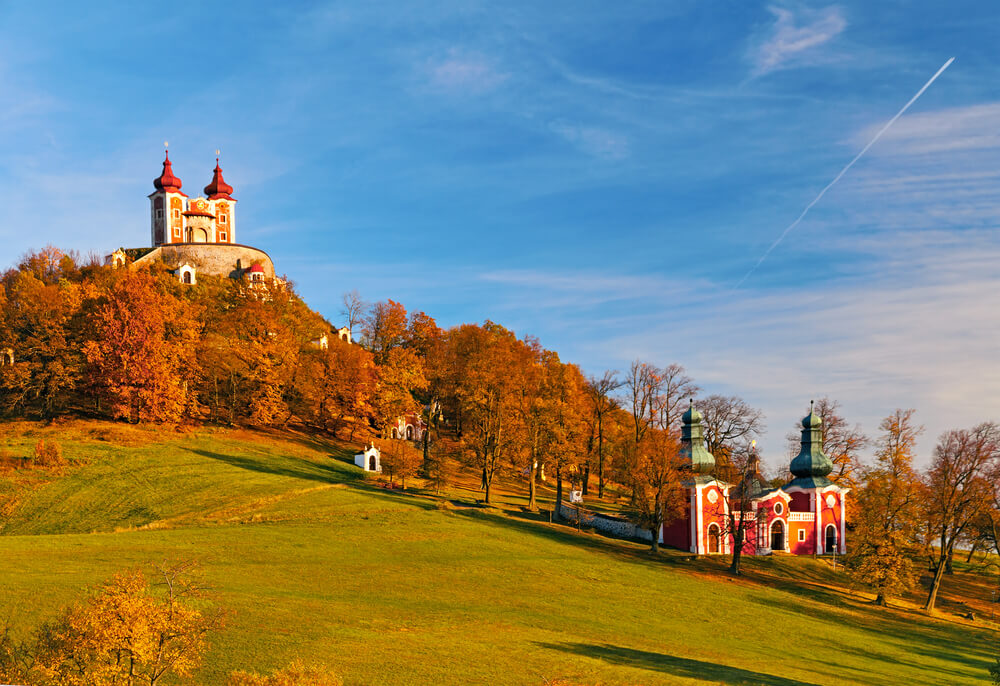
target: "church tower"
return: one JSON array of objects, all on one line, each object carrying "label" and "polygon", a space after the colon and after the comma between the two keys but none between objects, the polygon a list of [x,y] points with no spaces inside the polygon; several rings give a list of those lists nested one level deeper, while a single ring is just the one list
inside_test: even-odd
[{"label": "church tower", "polygon": [[182,184],[181,179],[174,175],[168,152],[166,150],[161,175],[153,180],[155,191],[149,195],[151,212],[151,244],[155,247],[165,244],[183,242],[184,213],[187,195],[181,191]]},{"label": "church tower", "polygon": [[235,209],[236,199],[232,197],[233,187],[225,183],[217,156],[212,181],[203,189],[211,207],[211,211],[215,218],[215,242],[222,243],[235,243]]}]

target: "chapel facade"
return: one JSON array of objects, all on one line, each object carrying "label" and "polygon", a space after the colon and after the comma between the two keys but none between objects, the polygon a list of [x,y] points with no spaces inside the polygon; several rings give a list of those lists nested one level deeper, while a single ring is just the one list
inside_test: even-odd
[{"label": "chapel facade", "polygon": [[822,419],[811,410],[802,421],[800,451],[790,464],[792,480],[778,488],[767,487],[757,468],[759,463],[755,454],[739,483],[731,484],[714,477],[715,457],[705,448],[701,414],[692,405],[682,417],[682,448],[690,474],[684,485],[687,506],[680,518],[663,526],[660,538],[664,544],[699,554],[730,554],[735,544],[734,529],[730,525],[730,506],[750,508],[736,514],[736,523],[747,522],[741,527],[745,533],[742,553],[746,555],[764,555],[779,552],[801,555],[846,553],[846,499],[849,489],[838,486],[828,478],[834,463],[822,452]]}]

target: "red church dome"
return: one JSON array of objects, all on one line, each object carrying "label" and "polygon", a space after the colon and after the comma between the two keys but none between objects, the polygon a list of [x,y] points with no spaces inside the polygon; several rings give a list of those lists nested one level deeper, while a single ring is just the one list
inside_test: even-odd
[{"label": "red church dome", "polygon": [[169,157],[168,151],[165,151],[165,158],[161,175],[153,180],[154,186],[157,190],[169,192],[180,192],[182,184],[181,179],[174,175]]},{"label": "red church dome", "polygon": [[251,273],[264,273],[264,267],[258,262],[256,262],[247,270]]},{"label": "red church dome", "polygon": [[219,165],[217,157],[217,163],[214,172],[213,178],[209,185],[203,189],[208,199],[223,199],[234,200],[231,196],[233,188],[225,182],[222,175],[222,171]]}]

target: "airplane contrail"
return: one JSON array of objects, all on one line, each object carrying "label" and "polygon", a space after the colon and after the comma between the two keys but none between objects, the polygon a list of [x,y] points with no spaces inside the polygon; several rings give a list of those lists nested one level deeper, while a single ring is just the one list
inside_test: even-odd
[{"label": "airplane contrail", "polygon": [[814,205],[816,205],[829,189],[839,181],[845,174],[906,111],[951,64],[956,59],[952,57],[946,61],[943,65],[904,106],[878,132],[868,143],[805,208],[795,221],[790,224],[760,257],[756,263],[740,280],[732,290],[738,289],[756,270],[782,241],[802,220]]}]

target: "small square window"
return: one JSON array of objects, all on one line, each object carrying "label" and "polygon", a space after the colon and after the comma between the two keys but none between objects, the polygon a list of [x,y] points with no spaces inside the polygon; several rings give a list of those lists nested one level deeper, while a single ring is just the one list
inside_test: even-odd
[{"label": "small square window", "polygon": [[798,532],[798,541],[800,542],[804,542],[805,540],[805,530],[801,528]]},{"label": "small square window", "polygon": [[223,214],[222,213],[219,220],[221,224],[226,224],[227,222],[227,215]]},{"label": "small square window", "polygon": [[228,236],[226,232],[221,232],[220,237],[220,241],[224,242],[228,242]]},{"label": "small square window", "polygon": [[163,217],[163,210],[161,209],[156,209],[155,212],[155,218],[160,221]]},{"label": "small square window", "polygon": [[181,230],[179,227],[175,227],[173,231],[173,234],[175,238],[180,238],[181,236]]},{"label": "small square window", "polygon": [[179,219],[181,215],[180,209],[175,208],[174,210],[173,208],[173,216],[175,219]]}]

